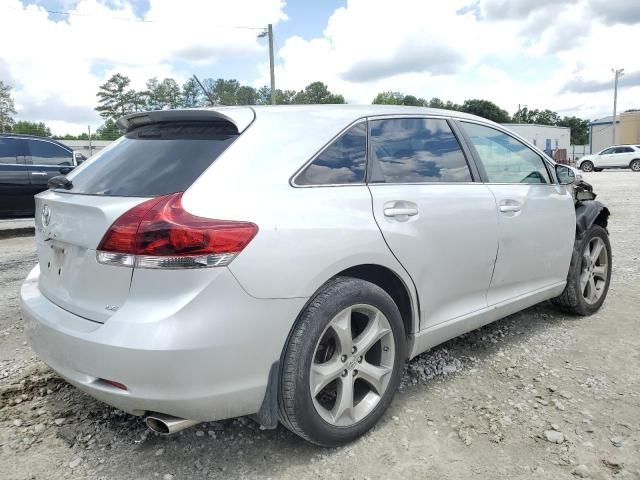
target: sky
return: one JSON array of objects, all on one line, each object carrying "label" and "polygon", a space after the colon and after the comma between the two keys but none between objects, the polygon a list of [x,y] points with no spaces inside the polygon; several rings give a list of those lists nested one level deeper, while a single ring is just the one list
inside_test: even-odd
[{"label": "sky", "polygon": [[85,132],[89,124],[93,130],[103,122],[95,110],[98,87],[116,72],[130,76],[133,88],[142,89],[150,77],[173,77],[181,83],[195,73],[201,78],[233,78],[258,88],[269,83],[268,44],[257,35],[271,22],[274,30],[276,87],[299,90],[313,81],[324,81],[333,92],[343,94],[349,103],[370,103],[378,92],[390,90],[425,98],[435,97],[460,103],[469,98],[489,99],[513,114],[520,105],[591,119],[611,115],[613,99],[613,68],[624,68],[618,99],[618,111],[640,107],[640,55],[636,54],[640,29],[640,0],[180,0],[0,0],[0,30],[4,39],[0,52],[0,79],[13,87],[18,120],[43,121],[57,134]]}]

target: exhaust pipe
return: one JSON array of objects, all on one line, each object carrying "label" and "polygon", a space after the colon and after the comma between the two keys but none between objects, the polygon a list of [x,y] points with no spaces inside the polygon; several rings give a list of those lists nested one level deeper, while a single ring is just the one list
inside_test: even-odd
[{"label": "exhaust pipe", "polygon": [[154,413],[146,417],[145,422],[149,429],[157,433],[164,435],[169,435],[177,432],[197,424],[201,422],[194,420],[190,420],[159,413]]}]

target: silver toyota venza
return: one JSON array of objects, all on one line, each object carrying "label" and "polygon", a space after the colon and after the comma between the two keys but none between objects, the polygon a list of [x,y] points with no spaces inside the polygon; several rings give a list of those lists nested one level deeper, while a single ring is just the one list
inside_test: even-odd
[{"label": "silver toyota venza", "polygon": [[348,442],[372,428],[389,406],[407,361],[439,343],[548,299],[566,311],[585,316],[599,309],[608,293],[612,255],[606,228],[609,212],[571,167],[556,164],[542,152],[500,125],[458,112],[409,107],[312,106],[236,107],[135,113],[119,120],[124,135],[66,176],[50,179],[49,190],[36,196],[36,237],[39,262],[22,285],[21,298],[28,337],[35,352],[71,384],[114,407],[145,417],[150,428],[167,434],[198,422],[249,415],[269,429],[280,423],[309,441],[326,447]]}]

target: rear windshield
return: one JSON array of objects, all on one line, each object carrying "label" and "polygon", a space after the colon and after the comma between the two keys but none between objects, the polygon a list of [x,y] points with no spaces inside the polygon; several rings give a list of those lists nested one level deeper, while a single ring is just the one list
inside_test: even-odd
[{"label": "rear windshield", "polygon": [[142,126],[128,133],[89,160],[68,177],[72,181],[73,187],[64,193],[86,194],[112,196],[132,196],[149,197],[184,191],[228,148],[238,136],[237,128],[229,122],[192,122],[188,123],[165,123]]}]

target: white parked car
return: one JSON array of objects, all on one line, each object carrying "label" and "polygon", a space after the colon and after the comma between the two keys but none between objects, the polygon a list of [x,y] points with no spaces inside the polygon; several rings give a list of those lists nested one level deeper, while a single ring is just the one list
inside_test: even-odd
[{"label": "white parked car", "polygon": [[629,168],[635,172],[640,172],[640,145],[615,145],[604,149],[597,154],[587,155],[579,159],[576,166],[585,172],[600,171],[606,168]]},{"label": "white parked car", "polygon": [[120,120],[126,134],[65,177],[52,178],[49,190],[36,196],[36,238],[39,262],[22,285],[21,298],[28,339],[39,356],[69,382],[98,399],[133,414],[146,416],[149,427],[166,434],[200,422],[251,414],[268,429],[280,423],[311,442],[328,447],[350,441],[370,429],[386,411],[400,380],[405,362],[437,344],[550,298],[569,313],[593,314],[605,300],[611,276],[611,250],[606,229],[609,212],[601,203],[574,196],[575,174],[500,125],[463,113],[419,107],[343,106],[239,107],[135,113]]}]

